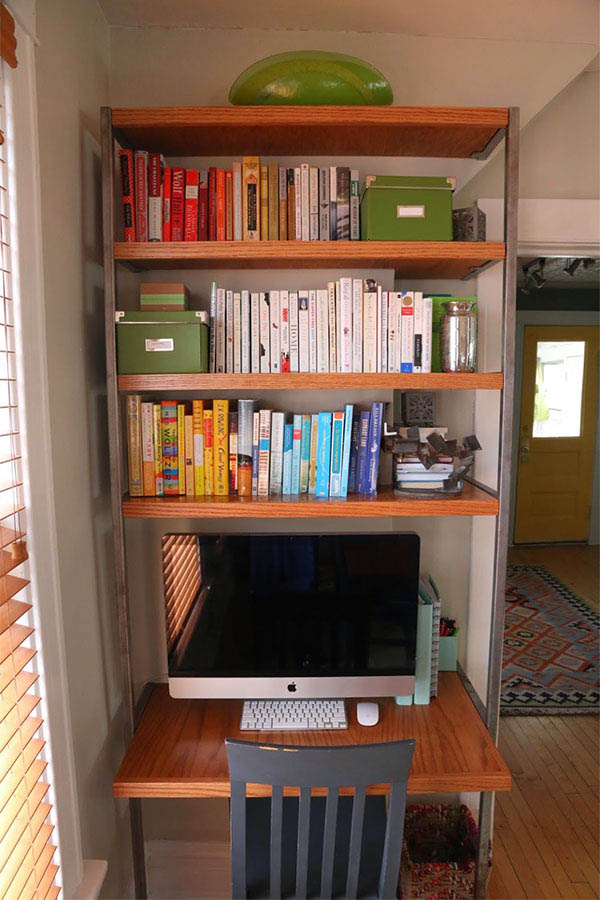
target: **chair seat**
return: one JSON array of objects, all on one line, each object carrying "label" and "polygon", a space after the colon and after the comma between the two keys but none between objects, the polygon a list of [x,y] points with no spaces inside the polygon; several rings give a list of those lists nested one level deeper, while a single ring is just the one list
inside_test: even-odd
[{"label": "chair seat", "polygon": [[[269,872],[270,860],[270,798],[247,798],[246,803],[247,829],[247,876],[248,898],[270,898]],[[382,796],[366,796],[362,850],[358,891],[358,898],[376,898],[383,851],[386,825],[386,798]],[[282,898],[295,897],[295,874],[299,798],[290,797],[283,800],[282,837]],[[353,796],[339,797],[333,877],[333,898],[344,898],[348,862]],[[312,797],[311,802],[309,843],[308,898],[320,898],[322,852],[326,797]]]}]

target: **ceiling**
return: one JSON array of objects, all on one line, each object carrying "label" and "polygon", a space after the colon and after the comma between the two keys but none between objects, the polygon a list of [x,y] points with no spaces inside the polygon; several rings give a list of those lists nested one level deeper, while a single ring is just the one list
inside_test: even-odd
[{"label": "ceiling", "polygon": [[[573,263],[574,257],[551,257],[546,259],[543,268],[543,278],[545,283],[540,290],[549,289],[581,289],[598,291],[600,284],[600,259],[594,259],[585,266],[581,263],[575,267],[572,275],[565,271],[565,267]],[[526,279],[522,268],[540,258],[526,257],[518,259],[517,280],[518,286],[524,286]],[[537,269],[537,266],[532,266],[532,269]]]},{"label": "ceiling", "polygon": [[99,0],[109,25],[212,28],[252,28],[348,31],[509,40],[592,43],[598,32],[598,0],[522,0],[384,0],[305,0],[259,0],[255,4],[243,0],[129,0]]}]

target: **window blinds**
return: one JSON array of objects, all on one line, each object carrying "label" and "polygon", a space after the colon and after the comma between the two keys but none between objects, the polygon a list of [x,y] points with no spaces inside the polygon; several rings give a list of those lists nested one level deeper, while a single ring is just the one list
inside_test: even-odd
[{"label": "window blinds", "polygon": [[181,627],[186,620],[201,585],[199,548],[197,536],[192,534],[172,534],[164,536],[162,544],[163,578],[165,595],[167,648],[170,652],[175,640],[181,635]]}]

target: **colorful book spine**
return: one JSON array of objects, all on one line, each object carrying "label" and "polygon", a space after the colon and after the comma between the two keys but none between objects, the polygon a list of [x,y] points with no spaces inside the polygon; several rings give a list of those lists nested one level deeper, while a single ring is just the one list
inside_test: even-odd
[{"label": "colorful book spine", "polygon": [[119,156],[121,183],[121,204],[123,231],[124,242],[136,242],[135,215],[134,169],[133,164],[133,150],[121,149],[119,152]]},{"label": "colorful book spine", "polygon": [[225,170],[221,169],[217,169],[216,178],[216,241],[225,241],[226,233],[226,207],[225,184]]},{"label": "colorful book spine", "polygon": [[194,475],[194,494],[197,496],[203,496],[205,492],[204,457],[204,401],[195,399],[192,403],[193,433],[193,453]]},{"label": "colorful book spine", "polygon": [[350,456],[348,482],[347,489],[349,494],[357,491],[357,468],[359,440],[359,433],[360,421],[358,416],[354,416],[352,423],[350,450]]},{"label": "colorful book spine", "polygon": [[431,372],[432,368],[432,310],[433,302],[431,297],[423,297],[423,338],[422,361],[422,372]]},{"label": "colorful book spine", "polygon": [[226,293],[224,288],[217,288],[216,293],[216,372],[220,374],[225,373],[226,357]]},{"label": "colorful book spine", "polygon": [[309,310],[309,372],[313,373],[317,373],[317,305],[316,290],[309,290],[308,294]]},{"label": "colorful book spine", "polygon": [[319,168],[315,166],[309,166],[309,239],[312,241],[319,241]]},{"label": "colorful book spine", "polygon": [[178,449],[177,404],[172,401],[161,401],[161,424],[163,471],[163,491],[165,496],[177,495],[179,491],[178,466]]},{"label": "colorful book spine", "polygon": [[422,373],[423,357],[423,296],[421,292],[414,292],[414,341],[413,364],[413,372]]},{"label": "colorful book spine", "polygon": [[271,420],[271,447],[270,470],[270,477],[269,490],[270,494],[278,495],[282,493],[283,461],[283,442],[284,436],[285,416],[283,412],[273,412]]},{"label": "colorful book spine", "polygon": [[150,153],[148,161],[148,240],[154,242],[160,242],[162,239],[162,173],[163,163],[161,154],[157,153]]},{"label": "colorful book spine", "polygon": [[408,373],[413,371],[414,338],[414,298],[412,292],[403,292],[401,298],[401,362],[400,371],[404,373]]},{"label": "colorful book spine", "polygon": [[315,491],[316,497],[324,498],[329,496],[330,457],[331,453],[331,441],[332,413],[328,412],[319,412],[319,418],[317,444],[316,490]]},{"label": "colorful book spine", "polygon": [[238,400],[238,496],[252,496],[252,454],[253,432],[254,400]]},{"label": "colorful book spine", "polygon": [[185,169],[181,167],[173,167],[171,171],[171,241],[183,241],[184,237],[184,223],[185,183]]},{"label": "colorful book spine", "polygon": [[172,171],[170,167],[163,168],[162,191],[162,238],[163,242],[171,241],[171,202],[172,180]]},{"label": "colorful book spine", "polygon": [[372,495],[377,494],[377,486],[379,466],[381,437],[383,417],[383,402],[374,402],[372,405],[369,425],[368,446],[366,466],[366,488],[365,493]]},{"label": "colorful book spine", "polygon": [[214,430],[213,434],[214,446],[213,456],[214,476],[213,493],[217,496],[226,496],[229,491],[229,465],[228,432],[229,400],[218,399],[213,401],[213,412]]},{"label": "colorful book spine", "polygon": [[226,294],[226,348],[226,353],[225,372],[229,373],[233,373],[234,369],[234,318],[233,295],[233,291],[227,289]]},{"label": "colorful book spine", "polygon": [[396,363],[396,339],[397,317],[397,292],[391,290],[388,294],[388,325],[387,338],[388,348],[387,352],[388,360],[388,372],[392,373],[397,372]]},{"label": "colorful book spine", "polygon": [[199,188],[199,172],[196,170],[186,170],[185,181],[184,227],[184,241],[194,242],[198,240],[198,210]]},{"label": "colorful book spine", "polygon": [[381,296],[381,371],[387,373],[388,371],[388,299],[389,291],[382,291]]},{"label": "colorful book spine", "polygon": [[229,491],[230,495],[234,495],[238,493],[238,412],[229,412]]},{"label": "colorful book spine", "polygon": [[271,411],[267,409],[262,409],[259,413],[259,434],[258,457],[258,479],[257,492],[259,496],[268,496],[269,492],[270,458]]},{"label": "colorful book spine", "polygon": [[287,188],[287,240],[296,240],[295,221],[296,208],[295,205],[295,170],[292,168],[287,168],[286,172]]},{"label": "colorful book spine", "polygon": [[288,240],[288,225],[287,202],[287,168],[280,166],[278,172],[278,185],[279,207],[279,235],[278,239],[283,241]]},{"label": "colorful book spine", "polygon": [[208,216],[209,212],[208,207],[209,203],[208,192],[208,170],[201,170],[199,173],[198,196],[198,230],[197,241],[208,241]]},{"label": "colorful book spine", "polygon": [[350,169],[347,167],[337,167],[337,192],[336,215],[336,228],[337,240],[349,240],[350,236]]},{"label": "colorful book spine", "polygon": [[319,288],[316,292],[317,338],[317,370],[320,374],[329,372],[329,323],[327,290]]},{"label": "colorful book spine", "polygon": [[290,338],[289,305],[289,292],[286,290],[280,290],[280,369],[281,373],[290,373]]},{"label": "colorful book spine", "polygon": [[193,414],[186,414],[184,424],[185,467],[185,492],[186,496],[194,497],[195,491],[194,454]]},{"label": "colorful book spine", "polygon": [[127,433],[129,488],[129,494],[133,497],[143,495],[142,463],[141,452],[141,399],[139,395],[128,395],[126,408],[127,414]]},{"label": "colorful book spine", "polygon": [[330,233],[330,240],[337,240],[337,169],[335,166],[331,166],[329,170],[329,185],[330,189],[329,198],[329,211]]},{"label": "colorful book spine", "polygon": [[134,154],[135,196],[135,218],[136,240],[144,242],[148,240],[148,151],[138,150]]},{"label": "colorful book spine", "polygon": [[280,302],[280,292],[276,290],[269,292],[270,324],[270,371],[273,373],[281,373],[281,325]]},{"label": "colorful book spine", "polygon": [[238,241],[242,240],[243,231],[242,224],[242,163],[238,161],[233,163],[233,218],[234,240]]},{"label": "colorful book spine", "polygon": [[272,241],[280,240],[279,233],[279,169],[278,164],[273,162],[268,164],[268,238]]},{"label": "colorful book spine", "polygon": [[352,279],[348,277],[342,277],[340,280],[340,313],[339,322],[340,332],[341,372],[346,373],[352,372],[353,364],[352,341],[353,336],[352,325]]},{"label": "colorful book spine", "polygon": [[301,164],[300,168],[301,186],[301,239],[307,242],[310,238],[310,169],[308,164]]},{"label": "colorful book spine", "polygon": [[241,335],[242,321],[241,298],[241,292],[233,292],[233,373],[240,374],[242,370],[242,339]]},{"label": "colorful book spine", "polygon": [[233,170],[225,170],[225,241],[233,241],[234,237],[234,223],[233,200]]},{"label": "colorful book spine", "polygon": [[268,169],[268,165],[260,165],[260,240],[269,240],[269,190]]},{"label": "colorful book spine", "polygon": [[217,167],[211,166],[208,171],[208,241],[216,241],[217,237]]},{"label": "colorful book spine", "polygon": [[253,419],[252,446],[252,495],[256,496],[258,492],[258,463],[259,445],[260,417],[259,412],[253,412]]},{"label": "colorful book spine", "polygon": [[318,429],[318,414],[311,414],[311,434],[310,449],[309,472],[309,482],[308,491],[309,495],[316,495],[316,479],[317,457]]},{"label": "colorful book spine", "polygon": [[340,497],[346,497],[348,493],[350,454],[353,423],[353,404],[346,404],[344,411],[344,426],[343,437],[342,460],[342,473],[340,493]]},{"label": "colorful book spine", "polygon": [[302,430],[302,416],[299,414],[294,414],[293,418],[292,469],[291,493],[295,495],[299,494],[300,490],[300,461]]},{"label": "colorful book spine", "polygon": [[329,492],[331,497],[341,497],[343,445],[344,419],[344,412],[334,412],[332,415],[332,429],[331,450],[330,473]]},{"label": "colorful book spine", "polygon": [[204,451],[204,467],[205,489],[205,495],[212,496],[214,492],[214,431],[213,427],[214,421],[212,408],[205,407],[203,413]]},{"label": "colorful book spine", "polygon": [[142,469],[142,492],[144,496],[154,496],[156,488],[155,481],[153,440],[154,425],[153,418],[153,404],[150,402],[145,402],[141,404],[141,447]]},{"label": "colorful book spine", "polygon": [[360,207],[359,184],[359,174],[357,169],[351,169],[350,174],[350,240],[360,240]]},{"label": "colorful book spine", "polygon": [[299,313],[298,300],[298,293],[295,291],[289,291],[289,298],[290,337],[290,370],[293,374],[299,372],[299,322],[298,317]]},{"label": "colorful book spine", "polygon": [[294,188],[295,210],[295,239],[299,241],[303,239],[302,234],[302,198],[301,175],[301,168],[298,166],[294,168]]},{"label": "colorful book spine", "polygon": [[260,163],[258,157],[244,157],[242,161],[242,240],[255,241],[260,239]]},{"label": "colorful book spine", "polygon": [[321,241],[330,241],[329,205],[329,167],[321,167],[319,171],[319,237]]},{"label": "colorful book spine", "polygon": [[356,373],[361,373],[363,369],[363,279],[352,279],[352,371]]},{"label": "colorful book spine", "polygon": [[270,317],[269,292],[261,292],[259,295],[259,317],[260,339],[260,373],[269,373],[270,369]]},{"label": "colorful book spine", "polygon": [[298,357],[299,372],[308,373],[310,364],[310,353],[309,349],[310,337],[309,306],[309,298],[307,292],[299,292],[298,297]]},{"label": "colorful book spine", "polygon": [[185,495],[186,473],[185,430],[185,419],[186,407],[183,402],[177,405],[177,419],[178,475],[178,491],[179,495]]},{"label": "colorful book spine", "polygon": [[154,466],[155,496],[163,496],[164,492],[163,485],[162,436],[161,411],[161,403],[153,403],[153,446]]},{"label": "colorful book spine", "polygon": [[284,431],[283,456],[282,492],[285,496],[291,494],[292,476],[292,459],[293,437],[293,424],[284,424]]},{"label": "colorful book spine", "polygon": [[241,293],[241,371],[244,375],[251,372],[251,327],[250,304],[250,292],[244,289]]},{"label": "colorful book spine", "polygon": [[299,493],[308,493],[309,483],[310,447],[311,439],[311,416],[306,414],[302,416],[300,454]]},{"label": "colorful book spine", "polygon": [[366,493],[367,463],[368,449],[369,431],[370,413],[366,411],[361,411],[359,422],[358,445],[356,480],[356,492],[362,494]]},{"label": "colorful book spine", "polygon": [[260,298],[258,292],[252,292],[250,296],[250,323],[251,341],[250,345],[251,357],[251,373],[258,374],[261,370],[260,363],[261,357],[260,352],[261,348],[260,339]]},{"label": "colorful book spine", "polygon": [[329,372],[337,372],[337,335],[338,327],[336,309],[335,282],[329,282],[327,290],[328,298],[329,341]]},{"label": "colorful book spine", "polygon": [[210,325],[209,336],[209,370],[211,374],[217,372],[216,365],[216,344],[217,322],[217,289],[216,282],[212,281],[211,286],[209,321]]}]

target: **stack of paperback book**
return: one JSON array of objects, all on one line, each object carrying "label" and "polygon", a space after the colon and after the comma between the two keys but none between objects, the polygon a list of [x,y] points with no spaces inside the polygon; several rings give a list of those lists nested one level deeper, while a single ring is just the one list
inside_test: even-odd
[{"label": "stack of paperback book", "polygon": [[245,157],[227,170],[211,166],[206,171],[166,166],[161,154],[138,150],[120,149],[121,201],[125,241],[270,241],[300,240],[305,241],[360,240],[359,173],[344,166],[315,167],[308,164],[287,168],[274,161],[263,165],[257,156]]},{"label": "stack of paperback book", "polygon": [[267,292],[231,291],[213,284],[210,305],[210,371],[218,373],[274,373],[431,372],[432,346],[432,300],[419,292],[386,291],[373,279],[343,277],[324,288],[313,290],[272,290]]},{"label": "stack of paperback book", "polygon": [[172,400],[142,402],[140,395],[127,395],[127,439],[130,496],[252,496],[312,494],[316,497],[346,497],[349,492],[376,495],[384,404],[376,401],[369,410],[355,412],[350,403],[342,411],[294,414],[255,408],[254,400],[238,400],[236,410],[231,410],[229,400],[179,402]]},{"label": "stack of paperback book", "polygon": [[[394,456],[395,473],[394,484],[404,490],[443,490],[445,480],[453,473],[453,457],[439,454],[436,461],[427,469],[416,453],[401,453]],[[447,427],[438,427],[434,428],[420,428],[420,440],[426,440],[430,433],[435,432],[444,438],[448,431]],[[398,430],[402,437],[402,432],[407,430],[402,428]]]}]

